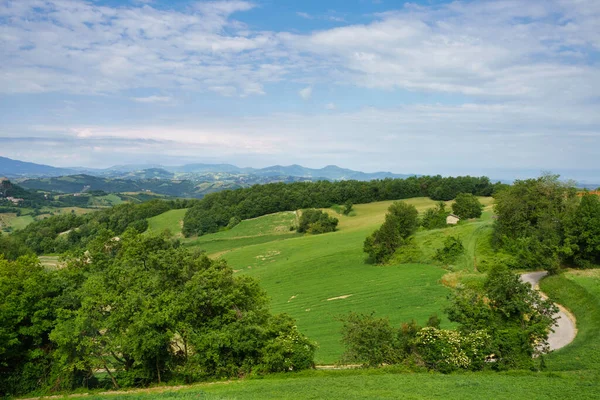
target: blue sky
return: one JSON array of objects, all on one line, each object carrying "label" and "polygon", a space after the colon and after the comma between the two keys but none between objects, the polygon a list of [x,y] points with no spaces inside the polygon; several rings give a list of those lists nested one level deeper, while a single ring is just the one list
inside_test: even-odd
[{"label": "blue sky", "polygon": [[600,180],[598,162],[600,141],[600,2],[596,0],[397,1],[381,0],[290,1],[272,0],[189,1],[135,0],[0,0],[0,156],[60,166],[106,167],[114,164],[149,163],[227,162],[251,167],[296,163],[316,168],[331,164],[367,171],[388,170],[399,173],[486,174],[502,178],[521,177],[545,170],[557,171],[575,179]]}]

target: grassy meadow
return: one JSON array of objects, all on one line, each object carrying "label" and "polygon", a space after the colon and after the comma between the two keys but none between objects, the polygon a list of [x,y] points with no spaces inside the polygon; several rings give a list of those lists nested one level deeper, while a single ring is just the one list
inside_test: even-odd
[{"label": "grassy meadow", "polygon": [[505,399],[517,400],[569,398],[578,399],[596,399],[600,389],[597,373],[537,373],[525,372],[501,373],[461,373],[446,375],[435,373],[400,373],[384,368],[380,370],[309,371],[294,374],[269,376],[263,379],[251,379],[195,385],[174,390],[158,388],[123,394],[85,396],[90,399],[179,399],[183,400],[200,399],[214,400],[231,399],[267,400],[322,399],[334,400],[361,399]]},{"label": "grassy meadow", "polygon": [[[196,238],[182,239],[184,245],[203,249],[212,257],[226,259],[236,274],[246,274],[257,278],[270,297],[273,312],[286,312],[296,319],[299,329],[318,344],[316,364],[335,364],[343,353],[339,317],[353,311],[387,317],[395,324],[414,319],[422,325],[433,312],[442,318],[442,327],[450,327],[443,310],[452,287],[459,283],[476,284],[484,280],[487,260],[492,256],[489,244],[492,222],[491,199],[481,199],[486,206],[482,218],[435,230],[419,230],[414,237],[414,248],[409,255],[400,254],[387,266],[367,264],[362,248],[365,237],[379,227],[391,202],[354,205],[354,216],[343,216],[330,209],[325,210],[339,219],[338,231],[320,235],[302,235],[288,229],[298,221],[294,212],[279,213],[244,221],[232,229]],[[291,374],[277,374],[264,377],[251,376],[237,380],[199,384],[174,388],[158,387],[131,392],[101,393],[89,395],[90,399],[120,398],[129,399],[357,399],[367,398],[380,399],[483,399],[551,399],[563,397],[582,399],[597,399],[600,391],[600,270],[570,270],[561,275],[547,278],[541,282],[542,289],[553,299],[571,310],[577,318],[578,335],[571,345],[545,356],[546,372],[514,371],[503,373],[459,373],[449,374],[408,372],[402,366],[377,369],[314,370]],[[448,235],[461,237],[466,253],[452,265],[439,265],[432,257]],[[181,223],[185,210],[172,210],[149,220],[149,232],[158,232],[168,229],[176,235],[181,235]],[[421,212],[437,203],[425,198],[406,199]],[[408,256],[415,262],[403,263]]]},{"label": "grassy meadow", "polygon": [[[473,232],[491,223],[491,213],[487,210],[484,219],[440,230],[433,236],[430,231],[419,231],[416,240],[424,251],[423,259],[409,264],[393,263],[387,266],[369,265],[362,248],[365,237],[381,225],[391,201],[355,205],[353,216],[341,215],[330,209],[324,210],[339,219],[338,231],[320,235],[301,235],[289,230],[290,226],[297,225],[297,214],[293,212],[278,213],[243,221],[232,229],[196,238],[183,240],[185,244],[205,250],[211,257],[224,257],[237,274],[247,274],[257,278],[270,297],[273,311],[287,313],[296,319],[299,329],[320,345],[315,360],[320,364],[332,364],[338,362],[343,350],[340,340],[341,317],[351,311],[366,313],[374,312],[377,316],[388,317],[395,325],[415,319],[418,323],[425,323],[428,317],[435,313],[442,317],[449,289],[442,284],[442,277],[450,271],[449,267],[430,265],[432,251],[442,246],[445,235],[458,235],[467,241],[474,254],[476,238]],[[174,210],[150,219],[150,230],[169,229],[176,233],[182,217]],[[437,203],[425,197],[405,200],[421,212]],[[468,268],[470,257],[466,257],[459,269]],[[482,199],[488,207],[491,199]]]}]

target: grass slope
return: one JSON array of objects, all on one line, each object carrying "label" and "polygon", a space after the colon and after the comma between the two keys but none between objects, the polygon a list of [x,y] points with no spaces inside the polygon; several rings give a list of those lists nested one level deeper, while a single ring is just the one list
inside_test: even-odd
[{"label": "grass slope", "polygon": [[170,210],[164,213],[148,219],[148,233],[159,233],[168,230],[173,234],[177,236],[182,236],[182,232],[183,218],[188,209],[177,209],[173,210]]},{"label": "grass slope", "polygon": [[206,251],[210,255],[215,256],[219,256],[234,249],[297,237],[301,236],[294,231],[290,231],[290,226],[297,226],[297,217],[295,212],[281,212],[243,221],[231,229],[187,240],[185,244],[189,246],[196,247]]},{"label": "grass slope", "polygon": [[132,400],[137,399],[266,399],[328,399],[332,400],[365,399],[506,399],[516,400],[570,398],[585,399],[596,399],[600,389],[598,375],[593,373],[579,374],[533,373],[525,372],[503,373],[471,373],[444,375],[436,373],[425,373],[413,374],[389,372],[384,369],[378,371],[360,370],[336,371],[309,371],[292,375],[278,375],[266,378],[197,385],[175,391],[163,392],[158,388],[136,393],[104,396],[100,395],[86,397],[92,399],[105,399],[120,398]]},{"label": "grass slope", "polygon": [[600,270],[584,270],[582,271],[571,271],[561,275],[549,277],[541,281],[540,288],[553,300],[563,305],[576,315],[578,333],[574,341],[566,347],[547,356],[548,367],[554,370],[573,370],[596,369],[600,368]]},{"label": "grass slope", "polygon": [[[256,244],[231,240],[231,246],[243,243],[243,247],[229,249],[223,256],[235,271],[256,277],[270,296],[273,312],[286,312],[296,319],[299,329],[319,344],[316,359],[317,363],[333,363],[338,361],[343,350],[340,341],[341,323],[336,319],[350,311],[369,313],[374,312],[379,316],[389,316],[394,325],[414,319],[423,324],[432,313],[442,315],[449,289],[438,283],[445,271],[439,267],[416,264],[381,266],[367,264],[362,249],[364,238],[380,225],[391,202],[355,205],[356,217],[336,216],[340,220],[338,232],[319,235],[289,235],[288,239]],[[235,237],[235,228],[230,231],[201,237],[195,244],[200,246],[220,237]],[[421,211],[436,204],[428,199],[420,198],[407,200]],[[269,225],[262,217],[245,223]],[[276,218],[277,213],[268,218]],[[270,232],[268,228],[260,232]]]}]

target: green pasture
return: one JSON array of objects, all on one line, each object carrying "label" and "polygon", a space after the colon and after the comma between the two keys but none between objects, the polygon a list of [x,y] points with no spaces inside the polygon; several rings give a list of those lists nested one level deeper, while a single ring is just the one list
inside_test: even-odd
[{"label": "green pasture", "polygon": [[159,233],[168,230],[173,234],[177,236],[182,236],[181,234],[183,223],[183,218],[188,209],[177,209],[173,210],[170,210],[164,213],[148,219],[148,233]]},{"label": "green pasture", "polygon": [[[417,264],[381,266],[367,264],[362,248],[365,237],[380,225],[391,202],[355,205],[355,216],[350,217],[337,214],[331,210],[326,210],[337,217],[340,221],[337,232],[318,235],[301,235],[283,231],[283,227],[290,225],[295,217],[293,213],[281,213],[242,222],[237,233],[235,229],[198,238],[193,244],[201,247],[216,243],[222,244],[221,253],[235,271],[256,277],[270,296],[273,312],[286,312],[295,318],[300,329],[319,345],[316,358],[317,363],[331,364],[338,362],[343,350],[340,340],[341,317],[351,311],[367,313],[375,312],[377,316],[388,317],[395,325],[414,319],[423,324],[432,313],[442,315],[449,289],[438,283],[446,271],[440,267]],[[433,200],[420,198],[407,200],[422,211],[436,204]],[[275,231],[280,226],[280,235],[244,237],[253,232],[263,234]],[[251,243],[262,238],[268,238],[266,243]],[[229,239],[231,247],[225,247]]]},{"label": "green pasture", "polygon": [[566,347],[547,356],[548,367],[553,370],[578,370],[593,369],[597,370],[600,366],[600,268],[591,270],[572,270],[560,275],[546,278],[540,282],[541,289],[553,300],[564,306],[574,314],[577,320],[576,325],[578,332],[574,341]]},{"label": "green pasture", "polygon": [[597,373],[568,374],[519,372],[507,373],[468,373],[444,375],[437,373],[400,373],[383,369],[379,370],[314,371],[285,375],[277,375],[261,379],[249,379],[196,385],[169,391],[165,388],[156,388],[128,394],[120,393],[116,395],[98,395],[85,397],[91,399],[179,399],[186,400],[197,399],[218,400],[227,399],[272,400],[321,399],[335,400],[360,399],[455,399],[459,400],[502,399],[518,400],[570,398],[583,399],[596,399],[600,389]]}]

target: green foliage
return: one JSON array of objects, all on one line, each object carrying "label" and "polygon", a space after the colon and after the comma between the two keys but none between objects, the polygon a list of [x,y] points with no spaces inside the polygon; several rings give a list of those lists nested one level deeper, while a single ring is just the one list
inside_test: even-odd
[{"label": "green foliage", "polygon": [[586,192],[582,197],[580,205],[571,213],[565,219],[565,236],[563,249],[563,254],[576,265],[581,267],[588,268],[600,264],[600,197]]},{"label": "green foliage", "polygon": [[459,331],[468,334],[483,330],[491,336],[490,351],[497,358],[492,367],[499,370],[517,368],[534,368],[533,356],[547,350],[547,341],[549,328],[554,324],[557,308],[551,301],[542,299],[538,292],[532,289],[530,285],[520,281],[519,276],[511,272],[505,267],[494,267],[490,271],[484,285],[483,293],[467,289],[459,290],[451,299],[451,304],[447,310],[450,320],[459,324]]},{"label": "green foliage", "polygon": [[30,254],[34,252],[23,243],[15,239],[11,236],[5,235],[0,231],[0,256],[2,256],[8,260],[16,260],[18,257]]},{"label": "green foliage", "polygon": [[148,229],[147,219],[173,209],[189,207],[190,201],[184,200],[164,201],[160,199],[138,204],[124,204],[100,211],[83,215],[69,214],[58,215],[33,222],[23,229],[15,232],[11,235],[15,240],[25,245],[38,254],[49,253],[62,253],[70,250],[83,249],[102,229],[108,229],[116,235],[122,234],[126,229],[131,228],[140,233]]},{"label": "green foliage", "polygon": [[270,314],[266,295],[255,280],[247,276],[236,277],[224,261],[213,261],[201,253],[193,252],[164,237],[140,235],[132,227],[117,238],[108,230],[99,231],[86,249],[70,260],[64,269],[44,270],[35,258],[20,258],[15,263],[0,259],[0,290],[8,295],[0,300],[0,382],[10,393],[17,394],[37,389],[64,390],[101,383],[89,381],[96,371],[104,370],[112,387],[135,386],[177,379],[192,381],[209,377],[228,377],[251,372],[282,372],[313,367],[315,345],[299,332],[290,316]]},{"label": "green foliage", "polygon": [[369,315],[359,314],[352,312],[342,319],[343,324],[342,333],[342,341],[345,345],[346,349],[342,357],[342,362],[362,362],[364,366],[377,367],[383,364],[395,364],[402,360],[402,353],[400,349],[397,330],[392,327],[388,319],[384,318],[375,318],[373,314]]},{"label": "green foliage", "polygon": [[576,244],[564,241],[565,231],[565,225],[569,224],[573,226],[582,222],[583,214],[577,214],[578,204],[575,189],[558,181],[558,176],[546,175],[539,178],[520,181],[516,181],[514,185],[499,192],[496,196],[496,210],[497,218],[494,228],[494,237],[495,243],[516,256],[521,267],[527,269],[546,269],[550,272],[556,272],[560,266],[561,256],[566,254],[568,258],[578,258],[578,248]]},{"label": "green foliage", "polygon": [[467,333],[456,331],[439,329],[440,320],[435,315],[430,317],[426,327],[421,327],[414,322],[402,324],[401,329],[393,328],[387,318],[377,318],[372,315],[350,313],[343,319],[342,338],[346,350],[342,358],[342,362],[359,362],[368,367],[378,367],[384,364],[397,364],[403,362],[410,362],[423,365],[429,369],[446,373],[461,369],[483,369],[491,338],[484,330]]},{"label": "green foliage", "polygon": [[415,343],[416,351],[428,369],[439,371],[444,373],[448,373],[461,369],[467,369],[478,370],[483,369],[486,357],[489,353],[491,338],[489,334],[484,330],[475,331],[468,333],[463,333],[453,330],[442,330],[435,327],[425,327],[418,332],[415,339]]},{"label": "green foliage", "polygon": [[235,217],[231,217],[227,226],[227,229],[231,229],[236,226],[241,222],[241,219],[239,217],[233,216]]},{"label": "green foliage", "polygon": [[465,250],[461,240],[457,237],[447,236],[444,242],[444,246],[436,251],[434,258],[438,261],[446,265],[452,264],[454,262],[462,255],[463,255]]},{"label": "green foliage", "polygon": [[338,219],[331,217],[326,213],[320,210],[309,209],[303,211],[299,221],[298,232],[303,233],[307,232],[310,233],[317,234],[335,231],[338,223]]},{"label": "green foliage", "polygon": [[35,256],[20,257],[15,261],[4,260],[0,254],[0,324],[0,395],[12,395],[29,392],[47,384],[50,370],[51,352],[54,347],[48,336],[55,324],[57,303],[55,299],[61,288],[56,276],[43,268]]},{"label": "green foliage", "polygon": [[480,218],[483,210],[483,205],[479,201],[473,194],[469,193],[460,193],[456,196],[455,201],[452,205],[453,213],[460,217],[462,219],[476,218]]},{"label": "green foliage", "polygon": [[488,178],[462,177],[421,176],[404,179],[390,179],[366,181],[339,181],[335,182],[323,181],[314,182],[274,183],[235,190],[230,190],[208,194],[185,214],[183,232],[186,237],[217,232],[228,224],[231,217],[236,216],[243,220],[283,211],[291,211],[310,208],[328,208],[335,204],[362,203],[369,203],[377,201],[404,199],[428,195],[431,199],[448,200],[452,199],[459,193],[468,193],[487,196],[492,194],[494,186]]},{"label": "green foliage", "polygon": [[421,218],[421,225],[426,229],[435,229],[447,227],[446,218],[449,213],[446,210],[446,206],[444,202],[440,201],[435,208],[431,208],[427,209]]},{"label": "green foliage", "polygon": [[411,235],[418,229],[418,212],[415,207],[404,202],[394,202],[389,208],[382,226],[365,239],[363,249],[375,263],[382,263],[390,259],[395,252],[406,240]]},{"label": "green foliage", "polygon": [[347,201],[344,206],[343,214],[345,215],[349,215],[353,210],[353,204],[351,201]]}]

